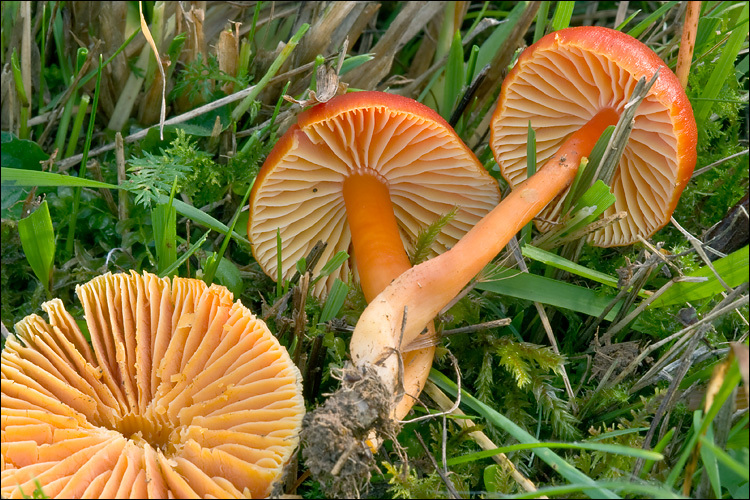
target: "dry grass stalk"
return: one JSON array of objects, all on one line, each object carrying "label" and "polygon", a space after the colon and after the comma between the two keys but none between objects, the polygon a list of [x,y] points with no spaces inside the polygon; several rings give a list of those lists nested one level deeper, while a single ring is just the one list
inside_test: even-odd
[{"label": "dry grass stalk", "polygon": [[[510,471],[511,476],[525,491],[532,492],[538,491],[536,486],[517,469],[504,453],[500,453],[492,456],[491,458],[506,471]],[[434,384],[428,381],[424,390],[443,411],[448,411],[453,405],[452,401]],[[498,449],[498,447],[486,434],[481,431],[473,431],[468,434],[470,435],[484,451]],[[458,425],[465,429],[470,429],[476,426],[471,420],[460,418],[455,420]],[[458,416],[466,416],[460,409],[454,409],[451,413]],[[544,496],[539,498],[548,498]]]},{"label": "dry grass stalk", "polygon": [[694,50],[698,23],[700,15],[701,5],[701,1],[695,1],[691,2],[687,2],[687,6],[678,56],[677,66],[675,72],[683,88],[687,87],[689,74]]},{"label": "dry grass stalk", "polygon": [[443,6],[444,2],[407,2],[378,42],[371,50],[375,55],[374,59],[365,63],[351,71],[347,76],[350,87],[369,90],[374,89],[389,72],[396,53],[402,48],[405,43],[423,29],[432,17],[436,15]]},{"label": "dry grass stalk", "polygon": [[[512,30],[501,50],[497,52],[490,63],[490,69],[485,78],[475,93],[479,98],[475,106],[476,111],[472,116],[471,122],[476,120],[481,113],[484,117],[469,142],[469,147],[475,147],[481,142],[488,132],[495,101],[500,91],[500,84],[505,76],[507,68],[516,49],[523,44],[523,38],[535,17],[540,5],[540,1],[530,2]],[[492,102],[492,106],[488,109]]]},{"label": "dry grass stalk", "polygon": [[[239,53],[239,40],[237,35],[231,30],[223,30],[220,35],[216,48],[219,69],[225,73],[233,77],[237,77]],[[233,93],[234,89],[234,82],[225,82],[220,89],[227,95]]]}]

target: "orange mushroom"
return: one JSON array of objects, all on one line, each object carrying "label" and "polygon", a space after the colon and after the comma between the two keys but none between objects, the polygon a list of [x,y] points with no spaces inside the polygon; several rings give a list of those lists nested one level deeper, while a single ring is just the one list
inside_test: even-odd
[{"label": "orange mushroom", "polygon": [[[407,253],[422,230],[442,215],[458,207],[456,215],[438,237],[433,255],[450,247],[500,200],[496,182],[446,122],[433,110],[411,99],[381,92],[358,92],[339,96],[301,113],[297,121],[278,142],[261,169],[251,195],[248,235],[253,245],[254,256],[266,273],[273,277],[277,274],[276,236],[278,229],[281,239],[283,276],[289,278],[294,271],[296,261],[307,254],[318,240],[326,241],[327,245],[316,271],[337,252],[346,251],[355,258],[316,286],[315,295],[322,295],[338,276],[345,281],[350,268],[358,275],[366,301],[370,301],[395,278],[411,266]],[[406,394],[419,394],[426,380],[434,352],[434,346],[406,353],[404,382]],[[396,418],[404,417],[414,401],[406,397],[395,413]],[[400,347],[398,336],[389,335],[382,343],[392,348]]]},{"label": "orange mushroom", "polygon": [[[526,141],[529,121],[537,136],[537,168],[564,156],[572,167],[564,180],[567,187],[575,175],[580,158],[589,155],[603,128],[616,123],[639,79],[644,77],[648,80],[659,70],[660,76],[636,111],[633,129],[610,185],[617,202],[605,212],[604,217],[626,210],[626,217],[591,234],[589,238],[595,246],[627,245],[637,241],[638,236],[649,237],[668,222],[695,166],[697,133],[691,106],[676,76],[650,48],[627,34],[603,27],[575,27],[551,33],[525,50],[503,83],[502,91],[492,120],[490,144],[502,173],[513,189],[527,178]],[[555,199],[541,214],[544,220],[554,220],[559,217],[566,190],[554,192]],[[563,146],[575,131],[587,144]],[[549,222],[537,222],[542,231],[551,228]]]},{"label": "orange mushroom", "polygon": [[59,298],[43,304],[50,323],[34,314],[16,324],[17,337],[9,337],[2,353],[2,497],[16,498],[33,493],[37,479],[48,497],[155,498],[268,496],[296,448],[304,410],[299,372],[267,327],[224,288],[193,279],[176,278],[171,282],[148,273],[105,274],[76,289],[83,304],[91,346]]},{"label": "orange mushroom", "polygon": [[[524,51],[504,82],[492,129],[491,145],[510,183],[515,186],[511,193],[449,250],[404,272],[368,305],[357,323],[351,342],[351,354],[355,364],[367,360],[383,358],[389,348],[381,339],[403,332],[403,345],[408,345],[443,307],[450,302],[471,279],[503,249],[510,239],[568,187],[576,176],[581,158],[588,155],[602,132],[609,125],[614,125],[636,82],[642,77],[650,78],[659,70],[659,77],[638,110],[633,131],[613,186],[618,201],[613,210],[629,210],[629,215],[619,227],[592,236],[598,244],[627,244],[637,233],[649,235],[668,221],[682,191],[691,175],[696,159],[696,128],[690,104],[675,76],[655,54],[643,44],[625,34],[607,28],[585,27],[567,29],[547,35]],[[520,182],[526,169],[525,144],[529,119],[536,130],[542,165],[532,177]],[[399,372],[398,358],[390,356],[373,367],[393,391]],[[403,319],[405,308],[408,312],[405,323]],[[548,210],[559,210],[559,204]]]}]

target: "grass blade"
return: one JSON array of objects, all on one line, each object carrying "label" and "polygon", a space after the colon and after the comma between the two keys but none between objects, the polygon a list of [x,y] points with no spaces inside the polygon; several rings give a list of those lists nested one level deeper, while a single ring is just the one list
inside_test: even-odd
[{"label": "grass blade", "polygon": [[524,443],[506,446],[484,451],[471,453],[455,457],[447,460],[448,466],[475,461],[480,459],[487,458],[500,453],[507,453],[529,449],[548,448],[571,449],[590,450],[652,460],[663,460],[664,456],[660,453],[622,445],[599,443],[574,442],[570,443],[550,442],[540,442],[536,443]]},{"label": "grass blade", "polygon": [[[97,181],[47,172],[33,171],[3,167],[0,171],[3,185],[16,186],[41,186],[51,187],[58,186],[102,188],[109,189],[125,189],[120,186]],[[229,228],[225,225],[208,214],[178,199],[174,199],[173,204],[178,213],[213,230],[223,234],[229,234]],[[250,247],[251,243],[247,238],[234,231],[232,235],[234,239]],[[157,203],[166,203],[169,198],[161,193]]]},{"label": "grass blade", "polygon": [[[619,498],[616,494],[599,486],[595,481],[571,465],[564,459],[548,448],[538,448],[535,454],[571,483],[583,483],[592,489],[586,493],[593,498]],[[536,438],[504,416],[462,390],[461,400],[494,425],[508,433],[522,443],[540,443]],[[429,379],[452,397],[456,398],[457,392],[456,385],[444,375],[432,368]]]},{"label": "grass blade", "polygon": [[47,202],[45,199],[35,211],[28,216],[18,221],[18,229],[22,247],[28,261],[37,278],[41,281],[46,291],[50,293],[50,278],[54,260],[55,248],[55,236]]},{"label": "grass blade", "polygon": [[321,310],[320,323],[325,323],[334,318],[338,313],[345,301],[349,290],[348,285],[336,277],[329,293],[322,311]]},{"label": "grass blade", "polygon": [[[685,275],[691,277],[704,277],[709,279],[702,282],[678,282],[658,298],[651,303],[649,307],[661,307],[695,301],[711,297],[725,290],[708,266],[704,266]],[[735,287],[746,281],[750,270],[748,246],[746,246],[712,263],[717,272],[730,287]]]},{"label": "grass blade", "polygon": [[168,267],[159,273],[158,272],[159,277],[171,276],[180,266],[202,246],[205,242],[211,230],[209,230],[185,252],[178,258]]},{"label": "grass blade", "polygon": [[697,101],[694,106],[695,117],[699,127],[710,116],[710,112],[720,92],[724,85],[726,79],[734,69],[734,62],[747,37],[747,29],[749,5],[745,3],[737,24],[734,29],[722,51],[718,61],[701,95],[701,100]]},{"label": "grass blade", "polygon": [[569,27],[575,5],[575,1],[558,1],[555,12],[551,21],[551,25],[552,31],[557,31]]},{"label": "grass blade", "polygon": [[637,38],[658,19],[664,15],[671,8],[679,2],[677,1],[671,1],[662,5],[655,11],[648,16],[627,33],[629,35],[635,38]]},{"label": "grass blade", "polygon": [[[87,131],[78,178],[84,178],[86,169],[88,155],[94,131],[95,121],[101,85],[102,70],[103,66],[101,53],[99,59],[99,64],[97,72],[97,77],[89,124]],[[80,188],[76,188],[74,196],[72,211],[70,216],[69,229],[66,240],[65,253],[68,256],[72,254],[73,250],[75,232],[77,221],[80,202]]]}]

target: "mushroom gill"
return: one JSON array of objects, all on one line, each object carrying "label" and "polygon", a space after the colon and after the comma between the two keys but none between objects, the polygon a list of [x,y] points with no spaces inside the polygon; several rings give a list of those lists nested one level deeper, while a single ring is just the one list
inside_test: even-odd
[{"label": "mushroom gill", "polygon": [[91,345],[58,298],[43,304],[49,323],[34,313],[15,324],[16,336],[9,336],[2,354],[2,497],[30,496],[39,481],[46,496],[63,498],[82,497],[268,497],[295,449],[304,412],[300,373],[268,328],[223,287],[192,279],[176,278],[171,282],[148,273],[103,274],[76,290],[83,305]]}]

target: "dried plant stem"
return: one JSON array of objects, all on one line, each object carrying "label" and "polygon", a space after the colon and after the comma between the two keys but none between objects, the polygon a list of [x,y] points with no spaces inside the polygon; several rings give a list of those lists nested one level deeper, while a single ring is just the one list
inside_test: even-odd
[{"label": "dried plant stem", "polygon": [[[517,469],[504,453],[499,453],[492,456],[492,458],[495,462],[506,470],[510,470],[511,476],[525,491],[532,492],[538,491],[536,486]],[[453,406],[453,403],[447,395],[429,380],[425,386],[424,390],[442,410],[447,411]],[[497,449],[498,447],[483,431],[470,431],[469,436],[485,451]],[[471,420],[465,419],[456,419],[455,422],[464,429],[470,429],[476,426]],[[449,413],[458,416],[466,416],[460,409],[455,409]],[[544,496],[539,498],[548,498]]]},{"label": "dried plant stem", "polygon": [[[725,158],[723,158],[715,162],[694,171],[691,177],[692,180],[697,177],[719,165],[725,162],[743,155],[747,155],[750,151],[750,149],[747,149],[731,155]],[[30,123],[31,126],[31,120]]]},{"label": "dried plant stem", "polygon": [[[62,112],[68,100],[72,97],[83,77],[87,71],[93,60],[94,55],[99,53],[99,48],[102,42],[98,42],[93,50],[89,50],[88,54],[78,73],[71,84],[68,87],[64,95],[50,115],[49,120],[37,143],[44,144],[53,127],[56,123],[58,117]],[[76,156],[79,160],[71,164],[71,166],[80,162],[84,154]]]},{"label": "dried plant stem", "polygon": [[[191,119],[219,108],[229,103],[241,100],[252,92],[255,86],[251,86],[236,93],[217,100],[167,120],[164,122],[164,126],[182,123]],[[58,171],[63,172],[81,161],[82,155],[79,154],[61,161],[57,163]],[[131,143],[144,138],[150,130],[156,129],[160,126],[158,124],[130,135],[124,138],[124,143]],[[115,148],[115,143],[110,143],[89,152],[89,158],[111,150]]]},{"label": "dried plant stem", "polygon": [[675,74],[683,88],[687,87],[689,74],[694,50],[697,30],[702,2],[698,1],[690,1],[687,5],[683,27]]},{"label": "dried plant stem", "polygon": [[448,354],[452,362],[456,372],[457,378],[457,399],[450,408],[444,408],[442,413],[431,414],[408,420],[400,420],[399,423],[402,424],[412,423],[423,420],[431,419],[440,416],[444,416],[458,410],[461,399],[461,377],[457,359],[455,357],[452,353],[448,352]]},{"label": "dried plant stem", "polygon": [[[698,344],[710,327],[710,325],[702,325],[697,332],[692,335],[684,352],[677,372],[671,382],[669,387],[652,419],[650,427],[644,439],[642,448],[645,450],[651,449],[651,442],[658,426],[664,416],[674,403],[678,388],[692,364],[690,359]],[[632,474],[633,477],[638,477],[644,464],[644,459],[640,458],[636,461]]]},{"label": "dried plant stem", "polygon": [[428,457],[435,470],[438,474],[444,483],[448,491],[452,498],[457,499],[463,498],[459,494],[452,482],[444,470],[439,467],[434,457],[425,443],[420,433],[415,433],[416,436]]},{"label": "dried plant stem", "polygon": [[648,385],[653,376],[672,360],[673,356],[689,338],[687,334],[692,330],[712,321],[732,310],[748,304],[748,295],[740,296],[748,290],[748,282],[737,288],[718,304],[714,308],[708,315],[683,329],[657,343],[650,346],[646,349],[624,370],[614,380],[611,385],[615,385],[623,380],[639,364],[652,352],[675,339],[679,339],[672,347],[669,352],[665,355],[645,374],[630,388],[629,392],[633,393]]},{"label": "dried plant stem", "polygon": [[160,117],[159,121],[160,129],[160,139],[163,140],[163,131],[166,108],[166,84],[167,84],[163,66],[157,46],[152,36],[142,10],[142,2],[138,2],[140,18],[140,23],[142,31],[150,47],[154,54],[156,64],[161,76],[161,87],[162,93],[161,98]]},{"label": "dried plant stem", "polygon": [[730,293],[734,290],[722,279],[714,267],[713,264],[706,254],[703,248],[703,243],[685,229],[671,216],[671,222],[688,240],[695,249],[698,254],[709,268],[722,286]]},{"label": "dried plant stem", "polygon": [[23,20],[23,28],[22,32],[20,61],[23,86],[29,106],[32,101],[32,81],[31,58],[31,1],[24,1],[20,3],[20,13]]},{"label": "dried plant stem", "polygon": [[678,276],[667,282],[654,293],[650,296],[642,301],[636,308],[617,323],[612,325],[607,331],[605,335],[607,338],[611,338],[619,332],[645,310],[645,308],[675,284],[679,282],[701,282],[706,281],[706,278],[700,277],[692,277]]}]

